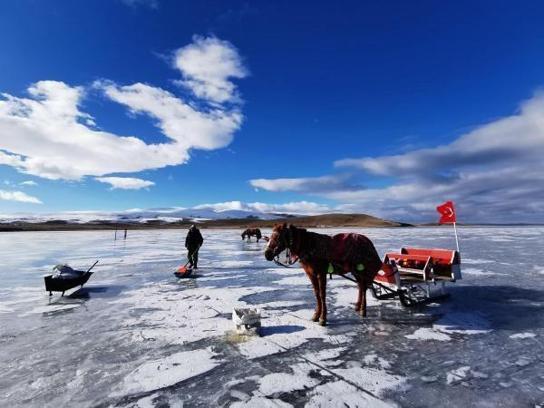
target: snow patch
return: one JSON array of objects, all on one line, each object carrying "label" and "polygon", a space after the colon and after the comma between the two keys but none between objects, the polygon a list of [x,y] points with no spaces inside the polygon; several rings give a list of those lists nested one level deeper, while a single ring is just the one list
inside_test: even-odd
[{"label": "snow patch", "polygon": [[228,406],[231,408],[291,408],[292,405],[278,399],[272,399],[256,396],[246,401],[238,401],[233,403]]},{"label": "snow patch", "polygon": [[451,312],[442,317],[433,325],[433,329],[448,334],[455,333],[472,335],[489,333],[491,331],[489,322],[485,319],[477,314],[461,312]]},{"label": "snow patch", "polygon": [[259,380],[259,391],[263,394],[269,396],[277,393],[290,392],[297,390],[302,390],[306,388],[311,388],[319,383],[318,379],[311,378],[308,374],[314,367],[308,364],[298,364],[291,367],[293,374],[285,373],[275,373],[266,375]]},{"label": "snow patch", "polygon": [[398,375],[391,374],[383,370],[367,367],[359,367],[360,362],[351,362],[352,367],[344,369],[333,369],[332,371],[339,376],[350,381],[364,389],[369,391],[376,395],[382,395],[385,390],[401,388],[406,383],[406,378]]},{"label": "snow patch", "polygon": [[118,395],[124,395],[142,392],[148,392],[170,386],[185,380],[209,371],[219,365],[218,361],[212,359],[216,354],[209,348],[207,349],[181,352],[173,354],[164,358],[144,363],[126,376],[120,391]]},{"label": "snow patch", "polygon": [[521,333],[517,333],[509,336],[509,338],[514,339],[523,339],[532,338],[536,337],[536,334],[531,332],[523,332]]},{"label": "snow patch", "polygon": [[406,338],[416,340],[427,340],[448,341],[452,339],[449,335],[440,332],[431,328],[419,328],[413,333],[409,335],[405,335]]},{"label": "snow patch", "polygon": [[451,385],[460,381],[466,378],[470,371],[471,366],[463,366],[453,370],[452,370],[448,372],[446,377],[446,381],[448,385]]},{"label": "snow patch", "polygon": [[371,353],[371,354],[366,355],[363,360],[363,362],[367,365],[376,365],[383,369],[387,369],[391,368],[391,366],[390,362],[380,357],[375,353]]},{"label": "snow patch", "polygon": [[396,405],[390,404],[372,396],[361,392],[359,389],[343,381],[337,381],[328,383],[318,386],[309,394],[310,400],[306,403],[305,408],[343,408],[347,407],[362,408],[389,408]]}]

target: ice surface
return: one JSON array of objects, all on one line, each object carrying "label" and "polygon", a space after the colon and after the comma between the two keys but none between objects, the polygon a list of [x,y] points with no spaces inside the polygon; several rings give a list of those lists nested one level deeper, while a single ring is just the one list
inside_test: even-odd
[{"label": "ice surface", "polygon": [[[442,406],[446,400],[451,407],[484,406],[516,407],[541,405],[544,401],[544,344],[544,283],[541,259],[544,227],[478,228],[459,227],[464,279],[448,286],[451,298],[412,309],[403,308],[397,300],[379,301],[368,295],[368,317],[364,320],[352,309],[358,292],[355,285],[338,277],[328,281],[329,326],[322,327],[309,320],[315,305],[311,286],[300,267],[282,268],[264,260],[264,243],[242,242],[239,230],[203,230],[205,241],[196,277],[179,281],[172,274],[176,266],[185,262],[183,230],[129,231],[128,240],[113,242],[113,231],[0,233],[0,256],[3,262],[0,296],[0,405],[38,407],[76,406],[81,407],[162,407],[173,406],[317,407]],[[452,248],[455,244],[449,228],[355,229],[372,239],[380,254],[407,246]],[[42,276],[59,262],[83,269],[100,259],[88,284],[67,297],[49,296],[44,290]],[[262,337],[236,336],[231,316],[233,306],[262,309]],[[341,230],[320,231],[332,234]]]}]

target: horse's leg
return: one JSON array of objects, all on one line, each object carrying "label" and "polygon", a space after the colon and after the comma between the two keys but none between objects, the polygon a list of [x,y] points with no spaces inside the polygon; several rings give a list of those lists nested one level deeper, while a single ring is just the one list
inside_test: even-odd
[{"label": "horse's leg", "polygon": [[309,266],[303,265],[304,270],[309,279],[310,279],[316,300],[316,307],[313,315],[311,319],[312,321],[316,322],[319,320],[321,313],[321,303],[320,298],[319,287],[318,282],[313,269]]},{"label": "horse's leg", "polygon": [[363,287],[363,281],[362,283],[361,278],[358,274],[354,274],[355,279],[356,277],[358,288],[358,293],[357,300],[355,306],[355,310],[356,312],[360,312],[362,303]]},{"label": "horse's leg", "polygon": [[360,310],[359,312],[362,317],[366,317],[367,315],[366,293],[367,289],[366,279],[363,276],[359,285],[359,297],[361,300]]},{"label": "horse's leg", "polygon": [[322,268],[324,269],[316,271],[319,285],[319,290],[321,306],[321,312],[319,320],[319,325],[325,326],[327,321],[327,317],[326,294],[326,284],[327,280],[326,273],[326,269]]}]

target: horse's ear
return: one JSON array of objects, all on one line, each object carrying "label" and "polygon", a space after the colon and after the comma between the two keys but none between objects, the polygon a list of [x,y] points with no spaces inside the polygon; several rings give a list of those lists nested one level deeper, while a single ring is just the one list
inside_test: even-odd
[{"label": "horse's ear", "polygon": [[285,229],[287,228],[287,223],[284,222],[282,226],[284,230]]}]

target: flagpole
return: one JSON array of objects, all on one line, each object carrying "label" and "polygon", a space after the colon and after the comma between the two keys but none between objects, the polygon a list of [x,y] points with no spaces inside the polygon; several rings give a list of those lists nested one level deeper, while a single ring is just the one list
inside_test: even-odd
[{"label": "flagpole", "polygon": [[459,244],[458,239],[457,231],[456,226],[456,222],[453,222],[455,237],[456,245],[458,253],[459,252],[460,252]]}]

